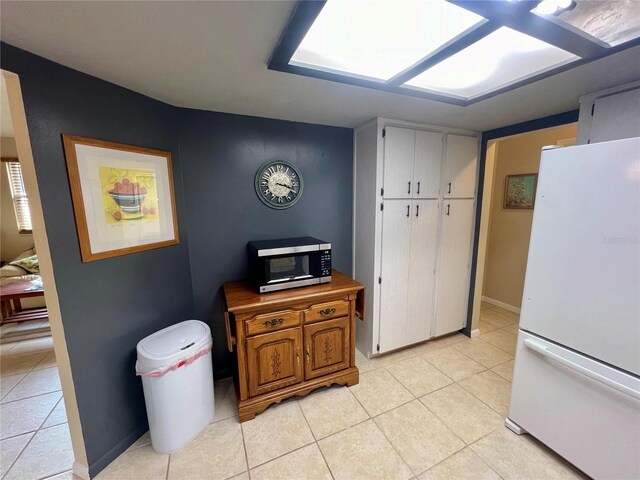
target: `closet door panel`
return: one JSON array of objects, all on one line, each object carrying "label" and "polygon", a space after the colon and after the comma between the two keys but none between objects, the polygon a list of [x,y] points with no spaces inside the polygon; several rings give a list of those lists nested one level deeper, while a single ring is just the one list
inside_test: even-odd
[{"label": "closet door panel", "polygon": [[405,343],[405,334],[407,327],[407,313],[408,291],[407,287],[409,276],[411,225],[411,202],[406,200],[385,200],[384,205],[382,227],[382,244],[380,306],[380,328],[379,337],[380,353],[402,347]]},{"label": "closet door panel", "polygon": [[409,291],[408,302],[408,316],[406,334],[406,343],[411,344],[426,340],[430,337],[434,306],[435,284],[435,276],[438,216],[438,200],[421,200],[413,202],[412,217],[410,267],[408,287]]},{"label": "closet door panel", "polygon": [[478,141],[477,137],[473,137],[457,135],[447,135],[447,141],[444,170],[444,194],[445,198],[474,198],[476,187],[476,175],[478,151]]},{"label": "closet door panel", "polygon": [[386,127],[384,141],[384,157],[383,178],[384,198],[411,198],[415,188],[413,181],[414,158],[415,142],[415,131],[410,129],[393,127]]},{"label": "closet door panel", "polygon": [[415,186],[413,193],[413,198],[437,198],[439,193],[441,173],[443,138],[441,133],[422,131],[416,131],[415,146],[414,180]]},{"label": "closet door panel", "polygon": [[456,331],[461,329],[465,326],[467,315],[470,272],[469,273],[474,212],[474,200],[444,200],[442,207],[442,231],[438,277],[435,325],[433,335],[437,336]]}]

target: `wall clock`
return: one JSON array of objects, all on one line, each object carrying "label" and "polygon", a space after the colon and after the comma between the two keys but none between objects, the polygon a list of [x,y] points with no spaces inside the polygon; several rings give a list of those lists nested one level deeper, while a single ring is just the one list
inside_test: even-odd
[{"label": "wall clock", "polygon": [[255,177],[255,187],[257,195],[264,204],[275,209],[284,209],[289,208],[295,204],[302,195],[303,187],[303,181],[302,176],[298,168],[291,163],[283,160],[271,160],[262,165],[258,170]]}]

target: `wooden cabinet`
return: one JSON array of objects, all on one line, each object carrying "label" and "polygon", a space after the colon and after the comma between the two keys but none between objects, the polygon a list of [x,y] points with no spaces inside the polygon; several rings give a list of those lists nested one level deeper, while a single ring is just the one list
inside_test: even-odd
[{"label": "wooden cabinet", "polygon": [[360,350],[367,356],[384,353],[464,328],[467,316],[472,238],[474,224],[479,144],[477,132],[377,118],[355,130],[355,181],[354,276],[369,290],[365,307],[370,321],[358,328],[356,341]]},{"label": "wooden cabinet", "polygon": [[305,362],[305,379],[311,379],[348,368],[349,364],[349,317],[342,317],[336,319],[319,322],[304,326]]},{"label": "wooden cabinet", "polygon": [[235,346],[238,363],[236,381],[239,421],[249,420],[272,404],[292,396],[305,394],[316,388],[337,383],[351,386],[358,383],[359,375],[355,363],[355,327],[356,315],[363,319],[364,288],[361,284],[334,270],[331,283],[264,294],[256,293],[247,282],[227,282],[223,287],[223,299],[228,348],[232,352]]},{"label": "wooden cabinet", "polygon": [[292,328],[247,338],[247,356],[249,383],[249,395],[254,396],[294,384],[303,380],[303,370],[301,357],[302,353],[302,336],[299,328]]}]

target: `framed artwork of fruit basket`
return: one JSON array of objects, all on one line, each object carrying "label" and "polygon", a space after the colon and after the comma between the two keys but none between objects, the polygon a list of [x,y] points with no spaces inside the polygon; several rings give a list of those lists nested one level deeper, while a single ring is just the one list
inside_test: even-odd
[{"label": "framed artwork of fruit basket", "polygon": [[86,262],[173,245],[179,242],[170,152],[162,151],[64,134],[63,140],[82,260]]}]

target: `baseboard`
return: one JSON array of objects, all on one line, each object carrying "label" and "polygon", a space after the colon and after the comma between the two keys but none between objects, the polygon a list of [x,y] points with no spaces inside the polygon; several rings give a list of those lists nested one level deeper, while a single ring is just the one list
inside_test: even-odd
[{"label": "baseboard", "polygon": [[480,331],[479,329],[475,329],[471,331],[470,338],[474,338],[479,337],[481,332]]},{"label": "baseboard", "polygon": [[137,440],[145,433],[148,431],[148,425],[146,424],[139,427],[128,435],[104,455],[88,467],[88,471],[89,475],[85,478],[94,478],[111,463],[124,452]]},{"label": "baseboard", "polygon": [[73,471],[73,475],[78,477],[84,480],[90,480],[89,472],[89,468],[86,466],[76,461],[74,461],[72,471]]},{"label": "baseboard", "polygon": [[521,309],[512,305],[484,296],[482,296],[482,301],[484,301],[491,304],[512,312],[515,313],[520,314]]}]

